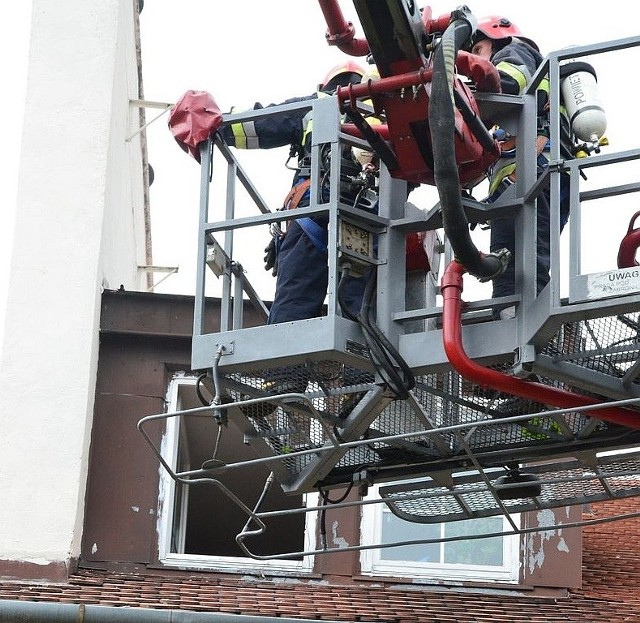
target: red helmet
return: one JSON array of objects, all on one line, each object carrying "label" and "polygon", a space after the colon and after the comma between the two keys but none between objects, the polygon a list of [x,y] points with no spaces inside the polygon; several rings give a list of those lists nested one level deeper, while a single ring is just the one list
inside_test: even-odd
[{"label": "red helmet", "polygon": [[507,18],[502,16],[487,16],[478,20],[476,31],[483,34],[487,38],[498,41],[515,37],[524,41],[530,45],[535,49],[539,51],[538,45],[530,39],[523,36],[519,28]]},{"label": "red helmet", "polygon": [[352,59],[334,66],[326,75],[321,84],[321,90],[333,90],[339,86],[346,86],[352,84],[360,83],[365,73],[363,69],[357,64]]}]

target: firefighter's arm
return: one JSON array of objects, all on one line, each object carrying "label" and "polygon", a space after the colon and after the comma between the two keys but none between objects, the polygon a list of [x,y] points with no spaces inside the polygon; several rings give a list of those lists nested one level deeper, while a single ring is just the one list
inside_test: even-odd
[{"label": "firefighter's arm", "polygon": [[[221,130],[222,138],[228,145],[241,149],[268,149],[301,143],[303,130],[303,119],[309,112],[306,108],[269,115],[262,115],[258,118],[250,120],[233,122],[225,125]],[[279,105],[305,101],[315,98],[315,94],[311,96],[291,98],[279,104],[270,104],[265,106],[256,102],[251,110],[268,109]],[[239,111],[232,109],[231,114]]]}]

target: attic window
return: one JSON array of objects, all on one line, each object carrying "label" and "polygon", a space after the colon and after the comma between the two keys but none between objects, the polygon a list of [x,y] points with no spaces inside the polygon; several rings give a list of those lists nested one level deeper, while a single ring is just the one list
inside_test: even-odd
[{"label": "attic window", "polygon": [[[189,484],[177,483],[161,468],[159,539],[159,561],[167,565],[222,570],[239,570],[272,568],[279,572],[311,570],[312,561],[307,558],[294,560],[258,560],[246,554],[236,543],[235,537],[243,529],[248,517],[245,511],[225,495],[224,490],[213,483]],[[165,459],[176,473],[199,469],[205,461],[213,456],[219,426],[212,417],[169,417],[162,444],[162,452]],[[296,513],[274,518],[269,524],[265,534],[247,540],[246,544],[251,554],[265,556],[286,552],[308,551],[311,542],[305,540],[305,533],[315,534],[307,513]],[[262,465],[230,471],[214,477],[241,499],[249,508],[254,508],[269,472],[268,466]],[[178,377],[171,382],[167,399],[169,413],[203,406],[195,391],[195,377]],[[254,457],[251,448],[244,443],[243,436],[231,421],[221,432],[223,440],[215,457],[230,463]],[[304,497],[285,495],[279,487],[272,487],[267,500],[269,507],[261,510],[301,508],[305,501]]]},{"label": "attic window", "polygon": [[[430,542],[362,551],[361,557],[362,573],[370,575],[401,576],[416,578],[517,582],[519,569],[519,536],[514,536],[464,539],[468,536],[509,531],[509,523],[501,516],[451,522],[426,524],[409,522],[394,515],[385,504],[373,504],[363,507],[362,522],[362,534],[363,544],[376,543],[386,544],[399,542],[428,540]],[[378,498],[377,486],[370,490],[369,497]],[[519,520],[517,515],[511,516]]]}]

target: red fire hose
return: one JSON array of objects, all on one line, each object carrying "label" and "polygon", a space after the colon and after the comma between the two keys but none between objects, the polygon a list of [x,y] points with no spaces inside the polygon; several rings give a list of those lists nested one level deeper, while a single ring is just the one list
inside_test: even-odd
[{"label": "red fire hose", "polygon": [[[466,271],[463,265],[454,260],[447,266],[441,282],[441,290],[443,298],[443,343],[446,354],[453,368],[465,378],[479,385],[492,388],[505,393],[564,409],[575,409],[580,407],[603,404],[603,402],[569,391],[522,379],[479,365],[467,356],[462,343],[461,318],[462,304],[463,276]],[[640,428],[640,413],[623,408],[604,407],[593,411],[593,417],[609,422],[636,429]]]}]

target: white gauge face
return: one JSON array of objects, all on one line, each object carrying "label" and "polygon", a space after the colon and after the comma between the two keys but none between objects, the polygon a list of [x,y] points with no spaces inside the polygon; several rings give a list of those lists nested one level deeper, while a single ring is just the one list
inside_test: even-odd
[{"label": "white gauge face", "polygon": [[352,224],[342,221],[340,229],[340,247],[346,250],[368,256],[372,256],[372,238],[371,233]]}]

